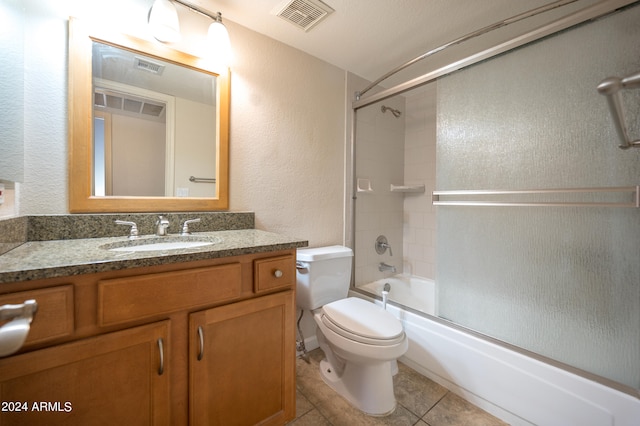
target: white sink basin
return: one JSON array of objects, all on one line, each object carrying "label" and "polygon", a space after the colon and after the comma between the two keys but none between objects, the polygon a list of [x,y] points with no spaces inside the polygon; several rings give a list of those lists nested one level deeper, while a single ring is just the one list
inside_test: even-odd
[{"label": "white sink basin", "polygon": [[127,252],[125,253],[140,252],[166,251],[198,248],[213,245],[222,241],[219,237],[208,236],[204,237],[190,237],[168,236],[167,237],[122,241],[101,246],[102,249],[114,252]]},{"label": "white sink basin", "polygon": [[109,249],[109,251],[124,252],[135,252],[158,251],[174,250],[192,248],[206,246],[214,244],[214,242],[194,241],[178,241],[176,242],[161,242],[138,245],[119,247]]}]

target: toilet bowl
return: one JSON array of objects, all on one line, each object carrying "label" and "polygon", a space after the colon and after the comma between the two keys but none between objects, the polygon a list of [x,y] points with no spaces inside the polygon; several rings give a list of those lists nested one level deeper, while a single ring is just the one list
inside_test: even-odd
[{"label": "toilet bowl", "polygon": [[382,416],[392,413],[397,405],[393,389],[393,376],[397,371],[397,359],[408,350],[408,339],[399,320],[381,307],[362,299],[347,297],[351,274],[351,249],[339,246],[297,250],[297,304],[300,309],[312,311],[317,328],[316,333],[318,342],[326,358],[319,364],[323,381],[358,409],[370,415]]},{"label": "toilet bowl", "polygon": [[347,298],[328,304],[314,313],[314,318],[318,326],[317,335],[318,342],[326,357],[320,364],[321,375],[325,383],[346,399],[357,408],[370,415],[383,416],[392,413],[397,406],[393,388],[393,376],[397,371],[396,360],[408,350],[408,340],[399,321],[389,313],[376,305],[359,298]]}]

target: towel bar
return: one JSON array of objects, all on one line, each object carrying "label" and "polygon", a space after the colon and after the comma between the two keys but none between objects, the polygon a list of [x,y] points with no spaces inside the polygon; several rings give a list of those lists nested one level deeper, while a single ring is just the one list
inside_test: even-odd
[{"label": "towel bar", "polygon": [[[468,190],[432,191],[432,204],[438,206],[527,206],[531,207],[542,206],[569,206],[574,207],[578,206],[611,207],[631,207],[640,208],[640,185],[638,186],[602,188],[546,189],[516,190]],[[627,192],[632,193],[633,197],[632,201],[628,202],[574,202],[552,201],[548,202],[544,201],[492,201],[461,199],[463,200],[441,200],[441,197],[472,196],[503,195],[544,194],[568,194],[591,193],[613,193],[616,192]]]},{"label": "towel bar", "polygon": [[214,178],[200,178],[192,176],[190,176],[189,180],[190,182],[199,183],[216,183],[216,179]]}]

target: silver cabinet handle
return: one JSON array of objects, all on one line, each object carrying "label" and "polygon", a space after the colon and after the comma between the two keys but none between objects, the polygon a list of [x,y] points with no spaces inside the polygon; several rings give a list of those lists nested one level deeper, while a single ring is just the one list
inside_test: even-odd
[{"label": "silver cabinet handle", "polygon": [[198,361],[202,360],[204,353],[204,341],[203,330],[202,326],[198,326],[197,333],[198,331],[199,343],[199,352],[197,358]]},{"label": "silver cabinet handle", "polygon": [[283,272],[281,270],[277,269],[276,269],[273,274],[276,278],[281,278],[283,276]]},{"label": "silver cabinet handle", "polygon": [[157,342],[159,351],[159,361],[158,375],[163,375],[164,371],[164,349],[163,340],[162,338],[158,338]]}]

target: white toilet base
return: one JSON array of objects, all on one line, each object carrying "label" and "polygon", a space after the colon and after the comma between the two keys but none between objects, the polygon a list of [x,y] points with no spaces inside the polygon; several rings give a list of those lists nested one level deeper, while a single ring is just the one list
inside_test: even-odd
[{"label": "white toilet base", "polygon": [[393,389],[392,366],[392,361],[364,364],[356,364],[347,362],[341,377],[333,370],[330,363],[325,359],[320,362],[320,371],[324,382],[358,409],[369,415],[376,416],[385,416],[391,414],[396,409],[396,401]]}]

